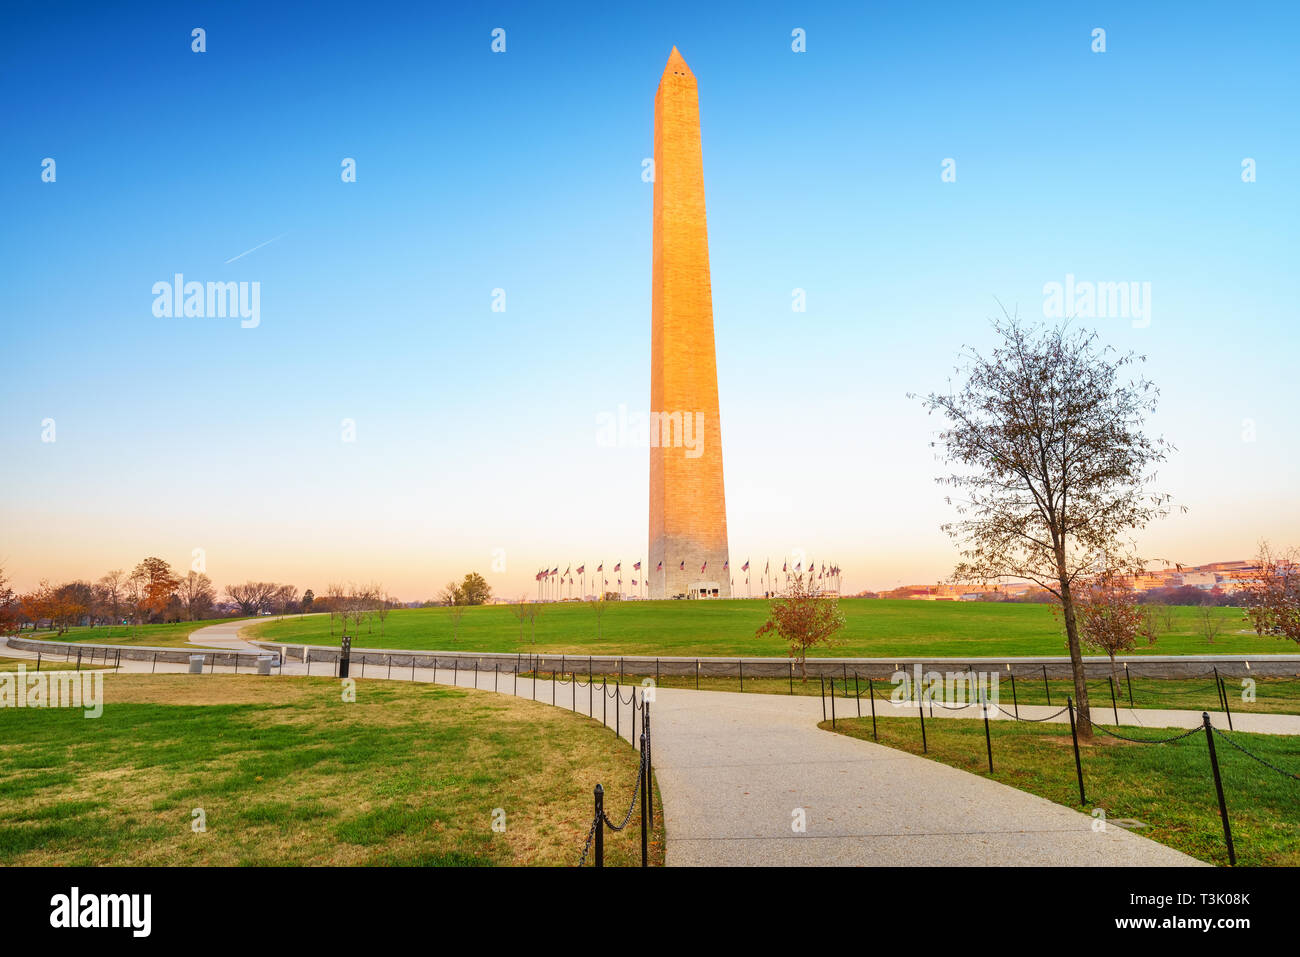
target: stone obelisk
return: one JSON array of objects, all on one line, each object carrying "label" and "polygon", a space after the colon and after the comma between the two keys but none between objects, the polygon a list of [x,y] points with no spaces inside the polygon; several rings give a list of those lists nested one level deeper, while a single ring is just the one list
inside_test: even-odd
[{"label": "stone obelisk", "polygon": [[650,598],[729,598],[730,580],[717,379],[697,85],[695,76],[674,46],[663,73],[655,99],[654,160],[650,486],[648,579]]}]

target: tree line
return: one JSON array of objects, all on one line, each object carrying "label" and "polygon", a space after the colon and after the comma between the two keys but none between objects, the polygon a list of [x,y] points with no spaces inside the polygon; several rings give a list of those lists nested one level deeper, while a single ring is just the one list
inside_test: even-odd
[{"label": "tree line", "polygon": [[32,590],[17,594],[10,586],[4,569],[0,567],[0,632],[9,633],[26,628],[34,630],[44,627],[61,635],[73,626],[137,625],[177,621],[195,621],[215,617],[256,616],[264,614],[294,614],[313,610],[314,596],[310,588],[300,596],[296,585],[251,581],[225,586],[224,601],[208,574],[191,569],[183,576],[177,573],[166,560],[153,556],[143,559],[130,572],[114,568],[95,581],[75,580],[56,584],[44,579]]}]

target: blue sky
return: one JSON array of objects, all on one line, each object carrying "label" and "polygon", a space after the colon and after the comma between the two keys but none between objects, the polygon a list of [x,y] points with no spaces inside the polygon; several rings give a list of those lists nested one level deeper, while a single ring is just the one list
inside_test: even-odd
[{"label": "blue sky", "polygon": [[[16,580],[94,576],[156,552],[184,568],[199,547],[217,584],[263,576],[321,590],[329,580],[379,579],[410,600],[505,550],[507,569],[488,576],[503,595],[529,590],[538,566],[646,557],[647,451],[596,444],[597,414],[648,407],[651,195],[640,161],[652,153],[653,93],[675,43],[699,80],[732,561],[799,550],[844,565],[849,588],[935,580],[953,564],[926,415],[905,393],[940,389],[962,343],[986,344],[997,300],[1041,318],[1044,284],[1065,279],[1152,283],[1150,326],[1110,317],[1089,323],[1112,345],[1145,353],[1164,400],[1153,426],[1180,448],[1160,479],[1189,510],[1144,537],[1147,554],[1189,563],[1248,556],[1258,540],[1300,541],[1293,495],[1300,473],[1294,400],[1298,94],[1294,5],[1100,4],[921,6],[697,4],[403,6],[199,4],[186,7],[17,3],[0,13],[0,194],[5,291],[0,557]],[[154,317],[151,286],[180,272],[189,280],[260,282],[261,323]],[[207,53],[191,52],[191,28],[206,29]],[[356,159],[357,182],[340,182],[342,158]],[[807,53],[791,52],[793,28],[807,31]],[[57,182],[40,181],[44,157],[56,159]],[[806,289],[807,313],[792,312],[792,289]],[[1091,52],[1094,27],[1106,29],[1106,53]],[[489,49],[495,27],[506,29],[506,53]],[[1257,161],[1257,182],[1240,180],[1245,157]],[[356,421],[356,442],[340,441],[342,419]],[[940,181],[945,158],[956,160],[956,182]],[[41,442],[44,419],[55,419],[57,441]],[[506,290],[506,312],[490,310],[495,288]]]}]

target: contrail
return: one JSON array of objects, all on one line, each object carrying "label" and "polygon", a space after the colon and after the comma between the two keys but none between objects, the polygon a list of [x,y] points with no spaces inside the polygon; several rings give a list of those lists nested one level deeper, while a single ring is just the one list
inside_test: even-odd
[{"label": "contrail", "polygon": [[282,238],[289,233],[286,232],[253,247],[225,261],[225,265],[231,263],[265,246]]}]

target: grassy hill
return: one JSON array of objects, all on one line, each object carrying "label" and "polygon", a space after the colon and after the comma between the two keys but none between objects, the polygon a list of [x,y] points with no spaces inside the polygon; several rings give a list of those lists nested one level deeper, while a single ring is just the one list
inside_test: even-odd
[{"label": "grassy hill", "polygon": [[[753,637],[767,615],[768,603],[761,600],[608,602],[598,625],[596,612],[589,603],[546,604],[535,625],[535,643],[526,624],[522,628],[507,605],[466,608],[458,627],[446,607],[392,611],[385,622],[365,623],[354,637],[354,645],[400,649],[688,656],[784,656],[787,650],[775,639]],[[817,652],[824,656],[979,656],[1064,654],[1064,634],[1049,605],[848,599],[839,602],[847,623],[838,646]],[[1176,608],[1173,628],[1149,648],[1142,646],[1139,653],[1174,654],[1274,654],[1300,651],[1293,643],[1247,633],[1240,609],[1214,608],[1224,627],[1212,645],[1197,633],[1198,608]],[[244,636],[291,643],[338,645],[339,625],[322,614],[249,626]]]}]

